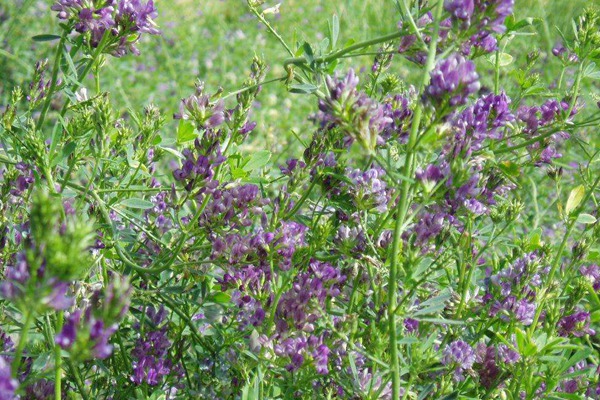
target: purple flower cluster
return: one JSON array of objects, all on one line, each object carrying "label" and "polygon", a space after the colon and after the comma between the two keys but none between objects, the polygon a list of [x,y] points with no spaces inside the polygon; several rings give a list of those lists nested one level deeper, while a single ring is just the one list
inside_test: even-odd
[{"label": "purple flower cluster", "polygon": [[263,215],[262,207],[268,203],[268,200],[261,197],[258,186],[251,184],[244,184],[246,185],[235,186],[231,188],[215,189],[212,193],[211,198],[204,211],[199,218],[199,224],[203,226],[240,227],[246,227],[252,225],[254,215]]},{"label": "purple flower cluster", "polygon": [[117,329],[117,325],[105,326],[104,322],[95,318],[89,308],[84,312],[78,309],[68,316],[62,330],[56,337],[55,341],[62,349],[71,349],[75,342],[83,333],[81,327],[89,328],[89,340],[91,351],[91,355],[95,358],[104,359],[112,354],[113,347],[108,343],[109,339]]},{"label": "purple flower cluster", "polygon": [[585,335],[595,335],[595,330],[590,328],[590,313],[577,308],[572,314],[562,317],[558,323],[558,331],[559,335],[567,337],[568,336],[581,337]]},{"label": "purple flower cluster", "polygon": [[464,374],[467,371],[471,369],[476,359],[476,354],[472,347],[467,343],[461,340],[457,340],[447,345],[443,352],[442,364],[454,368],[454,379],[457,381],[461,381],[465,379]]},{"label": "purple flower cluster", "polygon": [[12,377],[11,372],[11,368],[10,363],[5,360],[4,356],[0,356],[0,400],[12,400],[16,398],[15,393],[19,385],[18,381]]},{"label": "purple flower cluster", "polygon": [[480,98],[474,103],[452,117],[449,122],[448,138],[437,161],[416,172],[416,177],[421,183],[426,193],[430,193],[438,186],[444,189],[436,204],[425,209],[413,229],[417,243],[422,246],[429,242],[450,226],[461,228],[460,216],[462,212],[476,216],[488,214],[491,205],[496,205],[496,197],[504,195],[513,188],[513,184],[498,182],[493,170],[488,170],[482,162],[476,159],[472,160],[474,153],[482,149],[487,140],[501,140],[504,136],[504,128],[515,119],[509,108],[510,99],[502,92],[500,95],[489,94]]},{"label": "purple flower cluster", "polygon": [[[31,186],[35,180],[33,171],[30,165],[26,164],[22,162],[20,162],[15,165],[16,175],[9,180],[10,184],[10,194],[16,197],[21,197]],[[6,174],[4,172],[2,175]]]},{"label": "purple flower cluster", "polygon": [[135,45],[139,41],[141,34],[146,33],[152,35],[157,35],[161,33],[157,28],[154,20],[158,15],[153,0],[148,0],[145,4],[140,0],[109,0],[104,2],[101,8],[89,2],[82,0],[57,0],[51,9],[58,12],[59,19],[67,21],[73,24],[74,30],[80,34],[85,34],[90,45],[95,48],[104,40],[106,35],[110,35],[106,43],[106,50],[118,58],[129,53],[139,55],[139,51]]},{"label": "purple flower cluster", "polygon": [[[178,114],[173,115],[175,119],[190,120],[194,122],[198,130],[214,129],[225,122],[225,109],[223,100],[219,100],[215,103],[211,102],[211,95],[204,93],[204,82],[196,82],[196,89],[195,94],[181,100]],[[253,126],[249,126],[245,128],[250,131]]]},{"label": "purple flower cluster", "polygon": [[[484,298],[484,302],[491,302],[490,314],[493,316],[500,314],[500,318],[507,320],[512,317],[524,325],[531,325],[535,315],[537,306],[535,302],[537,289],[541,284],[541,274],[544,270],[539,268],[542,261],[536,252],[530,252],[515,260],[496,274],[492,275],[489,280],[491,284],[488,292]],[[494,297],[494,292],[498,294]]]},{"label": "purple flower cluster", "polygon": [[479,377],[479,381],[484,387],[488,388],[493,387],[501,373],[503,365],[505,366],[512,365],[519,361],[521,357],[519,353],[509,346],[505,344],[500,344],[496,346],[479,343],[475,350],[475,364],[474,369],[477,373]]},{"label": "purple flower cluster", "polygon": [[56,336],[55,341],[61,348],[72,351],[79,358],[89,350],[93,358],[105,359],[112,354],[113,346],[109,343],[109,339],[118,328],[118,324],[128,311],[131,289],[126,282],[115,277],[103,293],[97,290],[92,297],[91,305],[84,310],[78,308],[68,316],[60,333]]},{"label": "purple flower cluster", "polygon": [[453,107],[459,105],[465,104],[468,96],[477,92],[480,88],[479,77],[475,69],[475,65],[472,61],[465,59],[462,55],[454,53],[444,60],[440,60],[434,69],[430,74],[431,80],[425,91],[427,98],[437,107],[442,107],[447,104]]},{"label": "purple flower cluster", "polygon": [[600,266],[594,264],[590,264],[592,265],[584,266],[580,267],[580,273],[585,279],[589,281],[595,291],[600,291]]},{"label": "purple flower cluster", "polygon": [[362,228],[354,226],[355,227],[350,227],[346,225],[341,225],[338,230],[334,238],[334,243],[339,246],[340,251],[343,253],[347,251],[352,253],[361,254],[365,249],[367,244],[364,232]]},{"label": "purple flower cluster", "polygon": [[497,46],[497,41],[493,34],[498,33],[503,33],[507,30],[504,25],[505,19],[513,12],[514,0],[446,0],[444,4],[445,10],[450,13],[453,24],[458,26],[462,30],[475,31],[468,41],[463,44],[462,49],[463,54],[468,55],[471,51],[471,47],[474,46],[483,50],[488,53],[496,50]]},{"label": "purple flower cluster", "polygon": [[319,100],[320,120],[323,126],[329,128],[338,127],[347,135],[345,143],[350,144],[355,140],[368,150],[374,150],[375,146],[383,142],[380,134],[386,126],[392,122],[391,118],[387,116],[382,105],[357,88],[359,79],[351,68],[347,75],[343,78],[339,78],[328,76],[326,80],[329,95]]},{"label": "purple flower cluster", "polygon": [[[518,110],[517,115],[519,120],[525,124],[523,131],[528,137],[537,137],[540,133],[540,129],[551,125],[560,120],[564,112],[568,110],[571,106],[565,101],[560,101],[552,99],[539,106],[521,106]],[[563,131],[559,131],[551,135],[544,140],[536,142],[528,147],[531,152],[537,155],[537,159],[536,164],[551,164],[553,159],[562,157],[556,147],[564,140],[569,139],[569,134]],[[568,122],[578,111],[577,107],[574,107],[569,116],[565,118]]]},{"label": "purple flower cluster", "polygon": [[292,372],[296,371],[302,367],[308,357],[312,357],[313,363],[318,374],[326,376],[329,372],[328,365],[329,359],[329,355],[331,351],[327,345],[323,344],[323,338],[315,335],[308,335],[304,333],[299,334],[281,339],[276,339],[273,348],[275,356],[289,358],[289,363],[285,366],[286,370]]},{"label": "purple flower cluster", "polygon": [[276,319],[277,330],[280,334],[288,332],[291,328],[311,333],[314,329],[314,324],[320,316],[320,310],[324,309],[326,300],[337,297],[341,292],[341,286],[347,278],[338,269],[327,263],[311,260],[307,271],[299,273],[296,277],[291,289],[283,294],[277,306]]},{"label": "purple flower cluster", "polygon": [[145,325],[146,330],[143,330],[135,345],[131,353],[133,360],[133,374],[130,379],[137,385],[141,385],[145,383],[151,386],[156,386],[162,383],[163,379],[170,374],[181,375],[180,366],[174,366],[173,362],[170,356],[170,351],[172,344],[168,337],[168,323],[166,323],[167,312],[163,305],[156,311],[154,307],[149,306],[146,312],[150,325]]},{"label": "purple flower cluster", "polygon": [[211,193],[218,185],[218,181],[214,180],[215,168],[227,159],[221,153],[219,142],[216,141],[205,147],[199,140],[195,140],[195,148],[197,155],[190,149],[184,149],[182,153],[185,158],[181,167],[174,170],[173,174],[176,181],[182,182],[187,191],[191,191],[194,189],[198,189],[200,193],[206,192]]},{"label": "purple flower cluster", "polygon": [[453,137],[448,142],[443,152],[450,158],[467,158],[471,156],[473,152],[481,149],[485,139],[500,140],[504,138],[503,129],[508,123],[515,121],[515,117],[510,110],[510,100],[504,92],[496,96],[492,93],[479,98],[473,105],[468,107],[456,116],[451,123]]},{"label": "purple flower cluster", "polygon": [[560,59],[561,59],[562,62],[566,64],[570,64],[577,63],[579,60],[578,56],[574,53],[567,49],[561,44],[557,44],[552,50],[552,54]]},{"label": "purple flower cluster", "polygon": [[[51,85],[52,81],[46,78],[46,72],[48,64],[47,58],[46,60],[36,62],[33,80],[29,83],[29,92],[27,96],[27,101],[31,103],[31,107],[34,107],[38,104],[45,98],[48,91]],[[60,82],[56,83],[60,85]]]},{"label": "purple flower cluster", "polygon": [[[411,108],[411,103],[409,97],[400,95],[396,95],[386,99],[383,104],[384,115],[389,118],[390,122],[384,127],[380,134],[381,138],[386,142],[392,139],[398,140],[404,143],[407,139],[409,126],[413,112]],[[407,94],[410,95],[414,93],[410,92]]]},{"label": "purple flower cluster", "polygon": [[588,395],[584,398],[598,399],[600,394],[600,386],[594,388],[586,375],[591,376],[594,374],[598,376],[598,365],[588,364],[586,360],[582,360],[567,369],[566,374],[568,378],[561,380],[561,381],[555,391],[559,393],[580,394],[581,396]]},{"label": "purple flower cluster", "polygon": [[22,252],[17,254],[15,262],[11,265],[6,266],[5,271],[5,280],[0,283],[0,295],[5,298],[10,300],[17,301],[27,295],[31,289],[35,290],[39,300],[39,304],[58,310],[64,310],[68,308],[72,305],[73,301],[67,294],[69,287],[69,283],[61,281],[54,277],[45,277],[46,266],[44,261],[36,270],[36,272],[32,279],[32,266],[25,253]]},{"label": "purple flower cluster", "polygon": [[346,169],[345,175],[352,181],[352,185],[345,185],[341,188],[342,192],[349,192],[356,208],[360,210],[367,210],[374,209],[381,213],[386,211],[390,196],[388,191],[386,182],[382,179],[385,174],[384,170],[376,166],[365,171],[358,169]]}]

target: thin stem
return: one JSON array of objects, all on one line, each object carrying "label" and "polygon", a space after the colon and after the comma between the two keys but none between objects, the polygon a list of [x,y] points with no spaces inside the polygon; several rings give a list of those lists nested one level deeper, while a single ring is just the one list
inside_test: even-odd
[{"label": "thin stem", "polygon": [[[324,57],[319,57],[315,58],[315,63],[327,63],[339,58],[350,52],[374,45],[386,42],[405,36],[406,32],[403,30],[395,32],[380,37],[356,43],[352,45]],[[308,62],[305,57],[294,57],[284,60],[283,66],[286,68],[291,64],[299,66]]]},{"label": "thin stem", "polygon": [[[56,343],[54,347],[55,363],[55,400],[60,400],[62,396],[61,395],[62,363],[61,347]],[[62,330],[64,315],[62,311],[59,311],[57,315],[56,327],[55,331],[58,333]]]},{"label": "thin stem", "polygon": [[576,79],[574,86],[571,102],[568,110],[566,114],[566,118],[569,118],[576,104],[577,99],[579,92],[583,69],[584,64],[583,60],[579,65],[577,72]]},{"label": "thin stem", "polygon": [[283,46],[289,54],[293,57],[294,53],[281,36],[270,24],[258,10],[253,6],[249,4],[249,7],[251,11],[267,28],[272,35],[276,37],[276,38]]},{"label": "thin stem", "polygon": [[46,96],[46,99],[41,113],[36,125],[36,130],[40,130],[44,122],[52,100],[54,92],[56,88],[59,69],[62,56],[63,49],[67,34],[66,30],[62,35],[59,43],[57,47],[53,68],[51,80],[51,85]]},{"label": "thin stem", "polygon": [[427,48],[427,45],[424,40],[416,24],[408,7],[406,3],[406,0],[399,0],[398,2],[402,11],[403,15],[408,21],[415,35],[421,43],[424,48]]},{"label": "thin stem", "polygon": [[[600,173],[581,202],[579,208],[579,212],[575,213],[571,218],[568,225],[562,241],[556,254],[548,274],[547,285],[551,285],[557,270],[560,265],[563,254],[577,221],[577,217],[594,192],[600,181]],[[530,328],[530,335],[532,334],[536,327],[548,296],[547,287],[545,288],[542,293],[540,302],[537,308],[535,316]]]},{"label": "thin stem", "polygon": [[495,55],[495,65],[494,86],[494,94],[497,95],[499,94],[499,87],[500,67],[499,63],[500,53],[499,48],[497,48]]},{"label": "thin stem", "polygon": [[69,368],[74,376],[76,385],[83,400],[89,400],[89,397],[87,392],[85,389],[85,385],[78,368],[74,365],[72,361],[67,359],[66,363]]},{"label": "thin stem", "polygon": [[[389,346],[391,360],[392,382],[392,398],[396,399],[401,398],[397,335],[395,311],[397,307],[397,286],[399,262],[399,257],[401,250],[401,238],[405,218],[407,214],[409,203],[409,196],[412,186],[408,180],[404,180],[400,190],[401,196],[396,209],[396,222],[394,232],[388,286],[388,302]],[[417,141],[423,110],[423,103],[418,103],[415,110],[407,147],[407,152],[403,171],[403,175],[409,177],[413,176],[415,163],[415,145]],[[440,20],[443,8],[443,1],[439,0],[436,6],[434,21],[434,30],[428,51],[427,59],[419,89],[421,93],[429,79],[429,72],[433,69],[437,47]]]},{"label": "thin stem", "polygon": [[14,359],[11,370],[13,378],[17,377],[21,362],[22,354],[27,341],[27,336],[34,319],[34,312],[28,308],[26,308],[25,313],[25,321],[21,331],[20,339],[16,349]]}]

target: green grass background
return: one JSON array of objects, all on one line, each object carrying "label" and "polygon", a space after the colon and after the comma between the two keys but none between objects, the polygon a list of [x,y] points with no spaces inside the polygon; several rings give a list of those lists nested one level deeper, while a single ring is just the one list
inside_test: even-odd
[{"label": "green grass background", "polygon": [[[157,104],[169,117],[177,108],[179,99],[191,93],[196,78],[203,80],[211,92],[221,87],[227,92],[236,90],[246,77],[251,59],[255,54],[263,57],[270,67],[267,79],[285,75],[281,63],[288,55],[280,44],[250,13],[244,0],[155,0],[160,15],[157,21],[163,32],[163,37],[146,37],[139,46],[142,53],[139,57],[109,58],[101,79],[102,89],[109,92],[115,105],[124,113],[129,108],[137,110],[150,103]],[[280,14],[267,17],[293,49],[305,41],[315,45],[328,35],[328,22],[335,13],[340,18],[340,36],[338,48],[351,39],[358,41],[395,31],[400,17],[394,0],[281,0]],[[0,0],[0,105],[6,104],[13,86],[29,81],[35,60],[51,56],[53,42],[37,43],[31,40],[32,36],[44,33],[59,34],[58,20],[49,8],[53,1],[27,0]],[[560,62],[547,54],[559,38],[557,28],[570,34],[571,20],[591,1],[579,0],[516,0],[515,13],[518,19],[534,16],[543,20],[530,28],[531,36],[518,37],[509,44],[506,51],[515,57],[515,66],[524,65],[526,53],[539,48],[543,55],[538,70],[549,84],[560,74]],[[293,130],[301,137],[309,138],[311,128],[305,117],[315,109],[314,97],[289,94],[280,82],[266,86],[252,115],[259,124],[251,142],[252,147],[266,147],[280,152],[294,139]],[[409,84],[416,67],[397,56],[393,70],[407,79]],[[372,56],[343,60],[339,68],[342,72],[350,67],[358,68],[370,65]],[[483,62],[479,68],[484,82],[492,77],[485,69],[490,67]],[[509,78],[502,76],[502,84],[510,86]],[[584,86],[584,95],[589,94],[594,88]],[[167,129],[175,129],[176,123],[169,123]],[[266,5],[273,6],[278,2],[269,0]]]}]

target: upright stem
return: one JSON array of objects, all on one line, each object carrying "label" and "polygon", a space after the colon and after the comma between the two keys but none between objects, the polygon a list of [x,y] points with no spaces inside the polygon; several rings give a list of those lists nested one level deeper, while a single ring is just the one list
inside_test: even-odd
[{"label": "upright stem", "polygon": [[21,362],[22,354],[27,341],[28,332],[34,319],[34,314],[32,310],[26,309],[25,320],[17,347],[15,351],[15,355],[12,366],[12,374],[13,378],[17,378],[17,377]]},{"label": "upright stem", "polygon": [[56,88],[58,76],[59,69],[65,40],[66,40],[66,30],[62,35],[59,43],[57,47],[53,68],[50,87],[46,96],[46,99],[41,113],[36,125],[37,130],[41,129],[44,122],[52,100],[54,92]]},{"label": "upright stem", "polygon": [[[392,398],[397,399],[401,398],[396,324],[396,318],[395,311],[397,307],[397,286],[399,259],[401,248],[401,236],[403,232],[404,221],[408,212],[409,194],[412,188],[410,181],[404,179],[400,191],[400,199],[396,208],[397,213],[394,234],[388,285],[388,313],[389,335],[389,347],[391,359],[392,381]],[[415,151],[423,110],[423,104],[418,102],[415,110],[407,147],[407,151],[403,171],[403,176],[410,177],[414,176],[415,156]],[[429,79],[429,74],[434,65],[439,31],[439,24],[443,8],[443,1],[439,0],[436,6],[434,21],[434,30],[428,51],[427,59],[419,89],[421,93]]]},{"label": "upright stem", "polygon": [[[56,343],[54,347],[55,363],[55,400],[61,400],[61,390],[62,368],[62,364],[61,347]],[[63,311],[59,311],[57,315],[56,329],[55,330],[57,334],[62,330],[63,320],[64,316]]]}]

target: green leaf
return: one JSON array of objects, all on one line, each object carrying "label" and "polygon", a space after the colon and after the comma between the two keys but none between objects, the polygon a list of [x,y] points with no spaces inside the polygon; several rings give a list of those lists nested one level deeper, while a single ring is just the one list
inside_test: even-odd
[{"label": "green leaf", "polygon": [[197,133],[194,124],[190,121],[181,119],[178,126],[177,135],[177,143],[182,144],[193,140],[197,138]]},{"label": "green leaf", "polygon": [[588,225],[595,224],[597,221],[597,219],[593,216],[589,214],[585,213],[583,213],[579,215],[576,222]]},{"label": "green leaf", "polygon": [[61,37],[61,36],[49,34],[40,34],[42,35],[37,35],[32,37],[32,41],[33,40],[37,42],[43,42],[59,40]]},{"label": "green leaf", "polygon": [[314,60],[314,52],[311,46],[308,42],[304,42],[302,46],[302,47],[304,50],[304,55],[307,60],[309,64],[312,64]]},{"label": "green leaf", "polygon": [[585,348],[583,349],[578,351],[565,362],[561,363],[560,368],[560,373],[567,371],[570,367],[574,365],[580,361],[587,358],[592,352],[593,351],[589,348]]},{"label": "green leaf", "polygon": [[506,21],[507,32],[508,31],[516,31],[527,26],[533,25],[534,21],[535,21],[534,18],[529,17],[518,21],[515,20],[514,16],[509,16]]},{"label": "green leaf", "polygon": [[332,48],[335,48],[339,35],[339,21],[338,16],[334,14],[332,20],[332,27],[331,44]]},{"label": "green leaf", "polygon": [[155,206],[152,202],[145,200],[137,198],[130,198],[122,200],[119,204],[119,205],[130,208],[139,209],[143,209],[143,210],[152,208]]},{"label": "green leaf", "polygon": [[216,303],[220,304],[224,304],[229,302],[231,297],[229,294],[222,292],[217,292],[213,297],[213,301]]},{"label": "green leaf", "polygon": [[600,69],[599,71],[596,67],[596,63],[595,62],[591,62],[585,69],[583,73],[583,77],[585,78],[596,79],[594,80],[600,79]]},{"label": "green leaf", "polygon": [[321,54],[326,53],[330,43],[330,39],[329,38],[325,38],[320,42],[319,47],[319,49],[321,53]]},{"label": "green leaf", "polygon": [[234,180],[247,177],[248,176],[248,172],[245,170],[241,168],[232,168],[231,171],[231,175]]},{"label": "green leaf", "polygon": [[181,159],[182,159],[186,158],[183,156],[183,154],[176,150],[168,147],[159,146],[157,147]]},{"label": "green leaf", "polygon": [[499,162],[498,166],[505,174],[511,177],[517,177],[521,176],[521,172],[520,168],[518,164],[510,161],[504,161],[500,163]]},{"label": "green leaf", "polygon": [[435,324],[459,325],[464,325],[465,323],[464,321],[456,320],[452,320],[441,318],[429,318],[415,317],[414,319],[419,320],[417,321],[429,322]]},{"label": "green leaf", "polygon": [[292,93],[305,94],[310,94],[316,91],[317,87],[316,86],[311,84],[306,83],[304,84],[298,84],[290,85],[290,90],[288,90]]},{"label": "green leaf", "polygon": [[543,244],[541,240],[542,234],[542,230],[541,228],[537,228],[530,232],[530,233],[528,237],[528,250],[532,251],[541,248]]},{"label": "green leaf", "polygon": [[570,215],[579,205],[583,199],[585,193],[585,189],[583,185],[580,185],[572,190],[569,195],[565,208],[566,215]]},{"label": "green leaf", "polygon": [[[510,65],[513,62],[513,58],[510,54],[501,52],[497,55],[499,55],[499,66],[502,67]],[[497,64],[496,63],[496,54],[493,54],[488,57],[488,61],[493,65]]]},{"label": "green leaf", "polygon": [[244,170],[252,172],[261,168],[268,164],[271,157],[271,152],[267,150],[261,150],[256,152],[251,156],[249,160],[244,166]]}]

